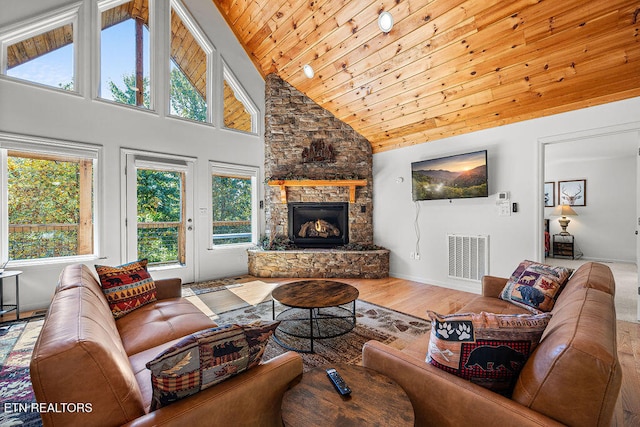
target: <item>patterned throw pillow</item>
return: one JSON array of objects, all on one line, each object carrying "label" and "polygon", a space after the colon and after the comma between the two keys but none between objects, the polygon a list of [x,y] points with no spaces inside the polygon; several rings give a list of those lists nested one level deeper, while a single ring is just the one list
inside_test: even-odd
[{"label": "patterned throw pillow", "polygon": [[156,301],[156,287],[154,282],[146,268],[148,260],[144,259],[115,267],[95,265],[96,270],[100,279],[102,290],[106,297],[113,314],[116,319],[120,318],[130,312],[142,306],[151,302]]},{"label": "patterned throw pillow", "polygon": [[536,313],[547,312],[551,311],[557,298],[573,272],[573,269],[542,264],[529,261],[523,261],[514,272],[500,294],[500,298],[507,301]]},{"label": "patterned throw pillow", "polygon": [[492,314],[487,312],[443,315],[428,311],[432,323],[430,339],[426,362],[439,368],[500,394],[510,397],[519,373],[530,355],[538,344],[551,316],[549,313],[537,315],[526,314],[516,315]]},{"label": "patterned throw pillow", "polygon": [[205,389],[260,364],[266,346],[270,337],[280,322],[259,322],[246,325],[231,324],[208,329],[189,335],[173,346],[164,351],[145,365],[150,370],[153,392],[151,410],[155,410]]}]

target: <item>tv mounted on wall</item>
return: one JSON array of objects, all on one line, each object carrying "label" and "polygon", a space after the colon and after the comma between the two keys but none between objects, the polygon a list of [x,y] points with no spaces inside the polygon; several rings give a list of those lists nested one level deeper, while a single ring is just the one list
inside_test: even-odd
[{"label": "tv mounted on wall", "polygon": [[487,154],[487,150],[474,152],[414,162],[411,164],[412,174],[412,188],[413,200],[427,200],[488,197]]}]

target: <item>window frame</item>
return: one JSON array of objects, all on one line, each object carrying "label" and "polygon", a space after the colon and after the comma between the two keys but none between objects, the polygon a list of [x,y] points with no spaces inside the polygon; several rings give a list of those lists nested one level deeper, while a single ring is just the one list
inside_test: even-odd
[{"label": "window frame", "polygon": [[97,100],[108,103],[135,109],[139,111],[156,112],[156,79],[155,71],[156,55],[155,51],[156,39],[156,0],[148,0],[149,14],[148,23],[149,39],[149,108],[141,107],[135,105],[122,103],[104,98],[101,93],[103,88],[101,87],[102,75],[102,12],[133,0],[102,0],[97,2],[96,7],[95,45],[94,54],[95,69],[94,78],[95,84],[93,85],[95,92],[93,97]]},{"label": "window frame", "polygon": [[8,150],[38,154],[93,159],[93,203],[92,210],[94,222],[93,227],[93,250],[91,254],[57,257],[16,260],[9,261],[7,267],[16,267],[37,265],[60,264],[74,262],[85,262],[98,259],[103,251],[102,233],[101,233],[103,221],[102,208],[103,204],[102,197],[102,146],[55,139],[27,136],[0,132],[0,198],[2,202],[0,209],[0,259],[4,260],[8,258],[9,225],[8,214]]},{"label": "window frame", "polygon": [[[260,232],[259,222],[260,188],[258,184],[258,180],[260,172],[260,168],[256,166],[234,164],[215,161],[209,161],[209,193],[208,197],[209,201],[208,230],[208,250],[222,250],[236,248],[250,247],[254,246],[258,243]],[[218,245],[214,245],[212,233],[213,225],[213,212],[212,208],[213,204],[212,187],[212,183],[213,175],[230,176],[243,176],[251,179],[251,204],[252,208],[251,217],[251,230],[252,236],[250,242],[232,243]]]},{"label": "window frame", "polygon": [[[184,120],[191,123],[196,123],[214,126],[214,119],[217,113],[214,108],[216,104],[214,101],[216,93],[214,86],[214,74],[216,62],[216,49],[192,16],[184,4],[178,0],[170,0],[167,16],[167,32],[168,42],[166,45],[166,62],[165,66],[166,80],[165,84],[166,88],[166,117],[180,120]],[[171,63],[172,59],[171,54],[171,11],[175,11],[187,29],[204,52],[206,56],[206,93],[207,119],[203,122],[175,115],[171,113]]]},{"label": "window frame", "polygon": [[[218,110],[220,111],[220,127],[226,130],[253,135],[259,135],[260,131],[260,111],[241,84],[223,58],[221,58],[222,68],[222,79],[220,83],[221,88],[220,105]],[[251,116],[251,131],[249,132],[243,131],[238,129],[230,128],[224,125],[225,120],[224,113],[224,83],[225,79],[231,87],[237,99],[243,104],[245,108]]]},{"label": "window frame", "polygon": [[[81,48],[79,34],[81,30],[79,22],[80,9],[84,3],[78,2],[65,7],[13,24],[0,34],[0,78],[8,79],[25,84],[59,91],[64,93],[83,94],[82,82],[83,80],[82,69],[79,62]],[[8,59],[7,48],[12,45],[65,25],[71,24],[73,29],[73,78],[74,87],[72,91],[38,82],[23,79],[7,75]]]}]

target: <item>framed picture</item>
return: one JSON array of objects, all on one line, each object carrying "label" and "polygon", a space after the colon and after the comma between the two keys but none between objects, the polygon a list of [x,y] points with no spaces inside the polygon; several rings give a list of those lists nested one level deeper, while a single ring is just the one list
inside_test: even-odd
[{"label": "framed picture", "polygon": [[545,182],[544,185],[544,206],[547,207],[554,207],[555,205],[555,182]]},{"label": "framed picture", "polygon": [[586,180],[574,180],[570,181],[558,181],[558,205],[586,206]]}]

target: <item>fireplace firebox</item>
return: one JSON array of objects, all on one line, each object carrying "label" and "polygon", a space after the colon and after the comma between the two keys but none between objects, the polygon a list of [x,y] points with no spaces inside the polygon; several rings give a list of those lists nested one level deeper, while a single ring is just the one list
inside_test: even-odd
[{"label": "fireplace firebox", "polygon": [[297,246],[303,248],[330,248],[348,243],[348,203],[318,203],[296,202],[288,204],[288,229],[289,239]]}]

